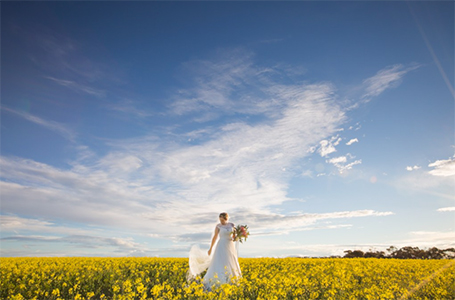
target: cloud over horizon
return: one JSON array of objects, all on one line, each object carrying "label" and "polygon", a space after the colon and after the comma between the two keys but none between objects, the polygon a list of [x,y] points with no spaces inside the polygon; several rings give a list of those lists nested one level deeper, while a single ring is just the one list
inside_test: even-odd
[{"label": "cloud over horizon", "polygon": [[422,66],[414,63],[407,67],[402,64],[398,64],[387,67],[379,71],[373,76],[367,79],[365,79],[363,83],[365,87],[365,94],[361,97],[368,102],[371,97],[375,97],[381,94],[387,89],[397,87],[401,82],[402,77],[407,73]]},{"label": "cloud over horizon", "polygon": [[[333,155],[344,138],[340,132],[348,119],[345,113],[350,109],[340,100],[335,87],[329,82],[286,82],[276,79],[285,74],[303,74],[289,66],[259,66],[254,59],[254,53],[238,48],[219,52],[213,59],[189,61],[182,67],[191,79],[187,87],[176,89],[164,114],[171,117],[185,115],[191,119],[161,132],[152,132],[146,135],[122,139],[105,139],[106,154],[100,155],[76,141],[77,133],[60,123],[45,120],[37,116],[2,107],[7,111],[43,127],[69,137],[78,155],[69,161],[66,169],[30,159],[11,156],[0,156],[0,165],[2,169],[2,213],[6,216],[1,229],[17,233],[4,239],[12,241],[27,240],[27,233],[33,241],[73,244],[88,247],[98,238],[105,244],[133,253],[148,253],[147,246],[135,242],[128,237],[130,233],[173,241],[177,248],[191,240],[205,238],[219,211],[230,211],[237,221],[246,220],[260,234],[280,234],[318,228],[347,228],[350,224],[317,225],[325,220],[394,215],[389,211],[384,212],[367,209],[344,211],[332,211],[316,214],[296,212],[281,214],[275,207],[296,199],[288,196],[289,182],[294,175],[304,172],[300,164],[317,153],[341,175],[363,162],[350,153]],[[390,87],[412,69],[397,65],[383,69],[365,81],[368,98],[377,96]],[[102,98],[106,96],[105,91],[70,80],[63,80],[48,76],[55,83],[86,94]],[[136,108],[134,100],[117,104],[107,105],[105,109],[145,117],[156,113]],[[83,225],[83,229],[75,230],[57,224],[64,221]],[[109,237],[111,232],[121,229],[125,234],[117,240]],[[98,235],[90,235],[84,226],[97,228]],[[348,146],[359,141],[354,137],[344,144]],[[50,236],[38,237],[39,232],[47,232]],[[434,166],[441,171],[445,161]],[[198,216],[196,220],[187,221],[187,216]],[[213,120],[223,120],[215,125]]]}]

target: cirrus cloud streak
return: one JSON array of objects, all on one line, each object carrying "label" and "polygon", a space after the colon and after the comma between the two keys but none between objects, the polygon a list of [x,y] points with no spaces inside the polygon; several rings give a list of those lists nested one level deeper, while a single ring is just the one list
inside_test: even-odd
[{"label": "cirrus cloud streak", "polygon": [[[330,83],[290,83],[274,82],[273,75],[280,70],[256,66],[250,53],[234,51],[234,55],[215,61],[196,61],[188,65],[195,74],[193,87],[177,91],[169,110],[168,115],[191,115],[193,130],[182,129],[188,124],[181,124],[170,134],[159,132],[136,138],[107,141],[108,153],[100,157],[85,147],[81,148],[83,158],[90,151],[90,162],[80,158],[69,162],[69,169],[64,169],[20,157],[2,156],[0,162],[1,169],[2,213],[45,222],[55,223],[65,221],[86,226],[99,226],[115,232],[119,230],[132,234],[151,235],[176,240],[182,239],[185,235],[205,232],[215,221],[219,211],[230,211],[238,221],[245,220],[259,230],[267,230],[262,224],[281,230],[301,230],[303,226],[313,226],[321,220],[379,216],[387,216],[394,213],[369,210],[357,210],[316,214],[302,213],[288,215],[276,213],[272,207],[293,199],[287,196],[290,177],[303,171],[298,163],[310,156],[318,145],[320,154],[324,157],[333,152],[342,139],[336,134],[347,119],[334,88]],[[233,115],[217,125],[204,125],[208,120],[220,117],[223,110]],[[347,164],[346,160],[331,161],[342,171],[351,168],[362,160]],[[35,120],[37,124],[57,130],[48,123]],[[374,95],[378,95],[387,87],[382,86]],[[188,216],[198,216],[192,221],[188,222]],[[48,223],[40,223],[41,227],[49,228]],[[16,228],[20,234],[25,228]]]}]

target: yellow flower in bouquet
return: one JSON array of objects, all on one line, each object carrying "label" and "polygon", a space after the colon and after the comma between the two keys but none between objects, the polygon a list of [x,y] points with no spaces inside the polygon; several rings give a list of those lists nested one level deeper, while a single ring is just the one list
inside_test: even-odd
[{"label": "yellow flower in bouquet", "polygon": [[234,241],[239,241],[242,243],[246,240],[249,235],[248,226],[246,225],[237,225],[232,232],[232,236]]}]

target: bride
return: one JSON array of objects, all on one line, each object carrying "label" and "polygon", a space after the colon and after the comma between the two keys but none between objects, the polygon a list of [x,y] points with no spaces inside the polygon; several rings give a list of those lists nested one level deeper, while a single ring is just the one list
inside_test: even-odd
[{"label": "bride", "polygon": [[229,217],[227,213],[223,212],[219,216],[220,223],[216,225],[212,239],[210,248],[208,251],[208,256],[203,254],[200,250],[197,245],[193,246],[190,251],[189,264],[190,264],[189,273],[189,278],[194,278],[208,267],[207,272],[203,278],[203,284],[208,290],[212,286],[226,283],[230,283],[232,279],[241,277],[241,273],[236,250],[231,234],[234,229],[234,224],[228,221]]}]

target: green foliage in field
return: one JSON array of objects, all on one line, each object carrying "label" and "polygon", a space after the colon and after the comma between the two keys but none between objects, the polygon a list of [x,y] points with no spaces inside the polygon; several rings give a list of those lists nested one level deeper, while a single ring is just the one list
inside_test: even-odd
[{"label": "green foliage in field", "polygon": [[224,285],[210,292],[204,291],[202,284],[195,281],[190,283],[186,282],[188,260],[184,258],[0,258],[0,275],[1,279],[0,294],[1,299],[193,299],[427,299],[455,299],[455,260],[434,260],[356,259],[246,258],[240,259],[243,276],[238,285]]}]

